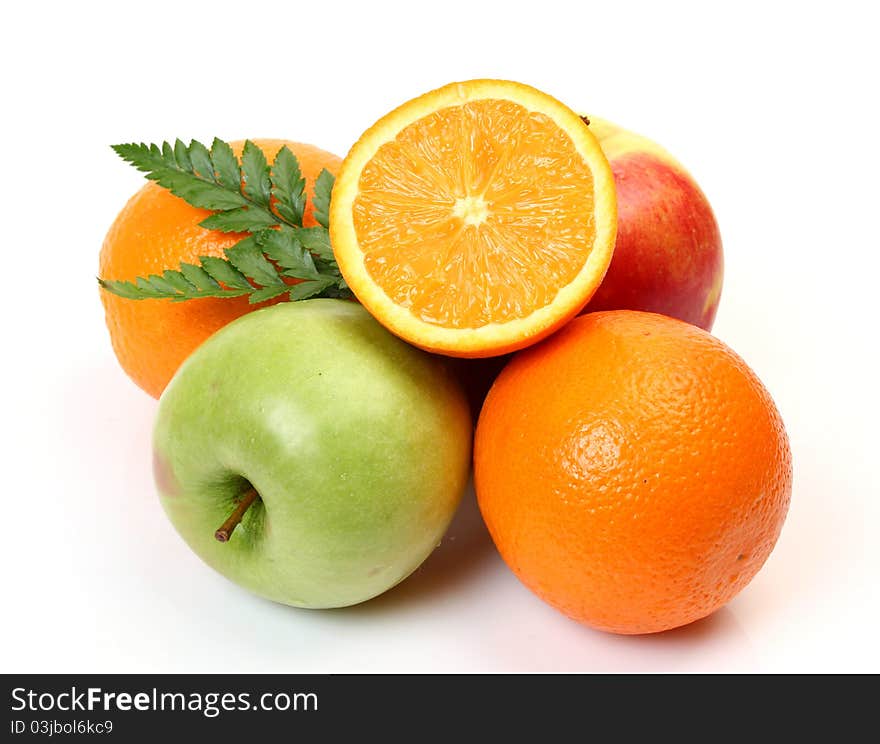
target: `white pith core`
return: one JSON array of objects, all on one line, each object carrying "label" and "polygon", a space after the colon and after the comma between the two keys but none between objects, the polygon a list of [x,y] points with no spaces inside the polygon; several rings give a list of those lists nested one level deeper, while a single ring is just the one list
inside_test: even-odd
[{"label": "white pith core", "polygon": [[489,214],[488,206],[485,200],[480,196],[468,196],[457,199],[453,208],[453,214],[457,217],[461,218],[466,225],[478,226],[486,220]]}]

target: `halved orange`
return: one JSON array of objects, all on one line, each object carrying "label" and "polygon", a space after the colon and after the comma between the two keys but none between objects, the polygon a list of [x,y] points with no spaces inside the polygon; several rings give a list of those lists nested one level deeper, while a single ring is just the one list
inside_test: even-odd
[{"label": "halved orange", "polygon": [[356,143],[342,164],[333,191],[330,214],[331,243],[342,274],[361,303],[388,329],[420,348],[453,356],[471,357],[492,356],[525,347],[551,333],[575,315],[597,289],[610,262],[616,234],[616,205],[612,173],[595,137],[577,114],[546,93],[513,81],[475,80],[448,85],[411,100],[379,120]]}]

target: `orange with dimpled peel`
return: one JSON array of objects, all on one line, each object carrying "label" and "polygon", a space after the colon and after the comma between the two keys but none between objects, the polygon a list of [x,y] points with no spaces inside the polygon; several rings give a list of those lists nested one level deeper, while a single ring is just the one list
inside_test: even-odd
[{"label": "orange with dimpled peel", "polygon": [[462,357],[490,357],[522,348],[550,334],[576,315],[597,289],[611,260],[617,221],[613,176],[595,137],[576,113],[545,93],[518,83],[490,79],[451,84],[411,100],[378,121],[363,135],[345,158],[334,187],[330,216],[331,241],[341,272],[361,303],[392,332],[426,350]]},{"label": "orange with dimpled peel", "polygon": [[[158,398],[184,360],[208,337],[233,320],[270,303],[249,304],[247,297],[225,298],[206,298],[183,302],[161,299],[134,301],[102,290],[100,294],[113,347],[120,365],[136,384],[154,398]],[[199,256],[220,257],[244,236],[240,233],[226,233],[201,227],[199,223],[210,215],[210,211],[194,207],[157,184],[150,181],[133,196],[115,219],[106,236],[100,254],[99,277],[112,280],[128,280],[175,268],[182,262],[196,262]],[[284,145],[297,157],[306,185],[306,193],[310,193],[322,169],[336,172],[341,161],[337,156],[312,145],[276,139],[253,139],[270,161]],[[305,206],[304,225],[315,227],[314,206],[309,198]],[[239,158],[245,142],[229,143]]]},{"label": "orange with dimpled peel", "polygon": [[596,628],[622,634],[652,633],[678,627],[709,615],[739,593],[757,573],[775,545],[788,510],[792,483],[791,452],[782,420],[766,388],[740,357],[709,333],[687,323],[656,314],[621,310],[582,315],[549,339],[514,356],[496,380],[481,411],[475,439],[474,480],[480,508],[497,548],[516,575],[542,599],[576,620]]}]

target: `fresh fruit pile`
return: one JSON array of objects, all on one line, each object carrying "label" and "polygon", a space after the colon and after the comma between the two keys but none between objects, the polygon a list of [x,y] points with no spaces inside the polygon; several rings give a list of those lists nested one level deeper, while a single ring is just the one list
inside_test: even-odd
[{"label": "fresh fruit pile", "polygon": [[207,564],[254,593],[290,605],[323,609],[366,601],[408,577],[439,543],[459,503],[472,467],[479,506],[498,551],[525,586],[580,623],[615,633],[652,633],[688,624],[720,608],[748,584],[772,551],[787,513],[791,490],[791,453],[781,419],[767,391],[742,359],[709,333],[720,299],[723,268],[720,234],[708,201],[687,171],[658,145],[604,121],[583,117],[541,91],[509,81],[477,80],[444,86],[400,106],[368,129],[343,160],[309,145],[278,140],[115,146],[116,151],[153,180],[132,198],[110,229],[101,252],[100,285],[113,347],[127,374],[160,401],[153,438],[154,474],[162,505],[180,535]]}]

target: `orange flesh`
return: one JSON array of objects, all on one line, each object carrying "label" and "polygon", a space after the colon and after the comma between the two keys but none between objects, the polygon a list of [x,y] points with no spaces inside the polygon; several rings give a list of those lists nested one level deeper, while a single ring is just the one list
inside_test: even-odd
[{"label": "orange flesh", "polygon": [[475,328],[522,318],[551,303],[561,288],[572,282],[585,264],[594,242],[592,174],[566,133],[548,117],[506,100],[483,99],[437,111],[405,127],[394,140],[383,145],[362,171],[353,208],[354,227],[369,277],[395,302],[425,322],[456,329]]}]

